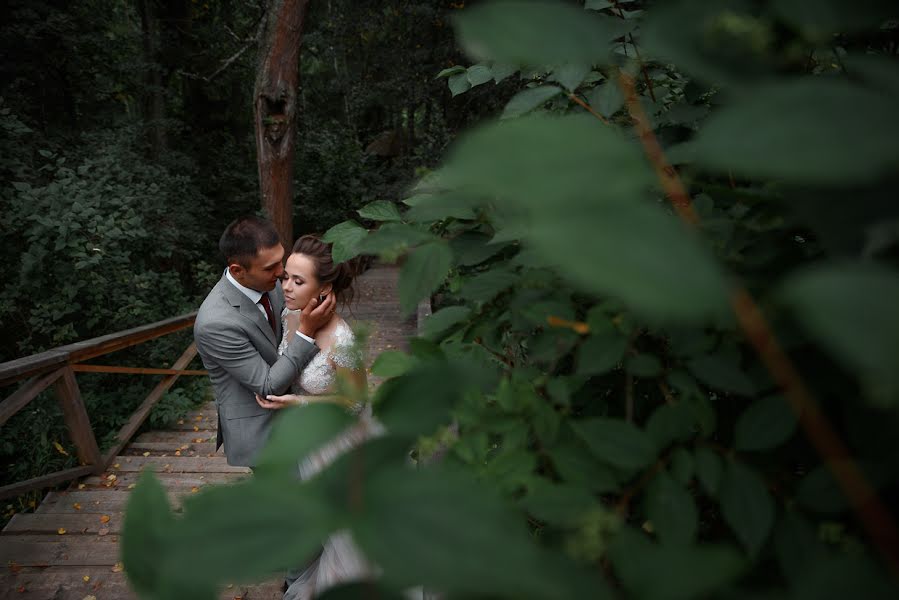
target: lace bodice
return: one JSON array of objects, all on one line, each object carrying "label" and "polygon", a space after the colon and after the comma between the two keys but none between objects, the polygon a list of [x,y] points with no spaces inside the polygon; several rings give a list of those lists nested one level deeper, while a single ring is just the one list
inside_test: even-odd
[{"label": "lace bodice", "polygon": [[[321,395],[329,393],[334,382],[336,373],[334,365],[347,368],[359,368],[359,360],[356,350],[354,349],[355,337],[349,326],[342,319],[335,328],[333,344],[330,349],[318,352],[302,371],[300,375],[291,385],[291,393],[305,395]],[[285,308],[282,314],[282,339],[278,348],[279,354],[283,354],[287,346],[287,315],[291,312],[298,313]]]}]

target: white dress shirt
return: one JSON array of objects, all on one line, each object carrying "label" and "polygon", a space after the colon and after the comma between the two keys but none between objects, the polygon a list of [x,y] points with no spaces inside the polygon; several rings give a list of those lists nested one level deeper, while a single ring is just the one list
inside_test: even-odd
[{"label": "white dress shirt", "polygon": [[[264,307],[259,302],[264,292],[245,287],[235,279],[226,267],[225,275],[230,282],[240,291],[252,301],[265,317],[267,322],[268,317]],[[313,344],[315,344],[315,340],[297,330],[296,334]],[[280,318],[279,314],[276,318]]]}]

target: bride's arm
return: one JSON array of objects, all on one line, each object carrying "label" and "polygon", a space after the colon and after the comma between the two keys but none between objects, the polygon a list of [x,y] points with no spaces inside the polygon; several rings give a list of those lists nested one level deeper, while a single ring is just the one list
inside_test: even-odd
[{"label": "bride's arm", "polygon": [[335,395],[299,395],[295,394],[275,395],[269,395],[264,399],[256,393],[256,400],[259,405],[264,408],[277,410],[291,406],[302,405],[313,403],[329,403],[346,404],[346,402],[342,397]]}]

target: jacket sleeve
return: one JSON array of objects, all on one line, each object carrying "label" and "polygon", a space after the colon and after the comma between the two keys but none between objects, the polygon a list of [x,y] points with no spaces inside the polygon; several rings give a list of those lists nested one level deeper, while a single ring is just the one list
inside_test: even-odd
[{"label": "jacket sleeve", "polygon": [[214,327],[201,325],[195,329],[195,339],[199,352],[203,359],[220,367],[245,388],[264,397],[270,394],[282,394],[287,391],[291,383],[319,350],[317,346],[299,336],[294,336],[283,355],[270,366],[248,339],[239,326],[225,322],[217,322]]}]

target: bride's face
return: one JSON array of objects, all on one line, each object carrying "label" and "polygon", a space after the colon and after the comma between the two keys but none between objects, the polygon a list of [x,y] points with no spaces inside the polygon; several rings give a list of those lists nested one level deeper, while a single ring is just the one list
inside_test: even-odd
[{"label": "bride's face", "polygon": [[293,253],[288,257],[285,266],[282,284],[287,308],[294,310],[305,307],[312,298],[319,296],[322,292],[322,288],[315,275],[316,269],[312,259],[303,254]]}]

